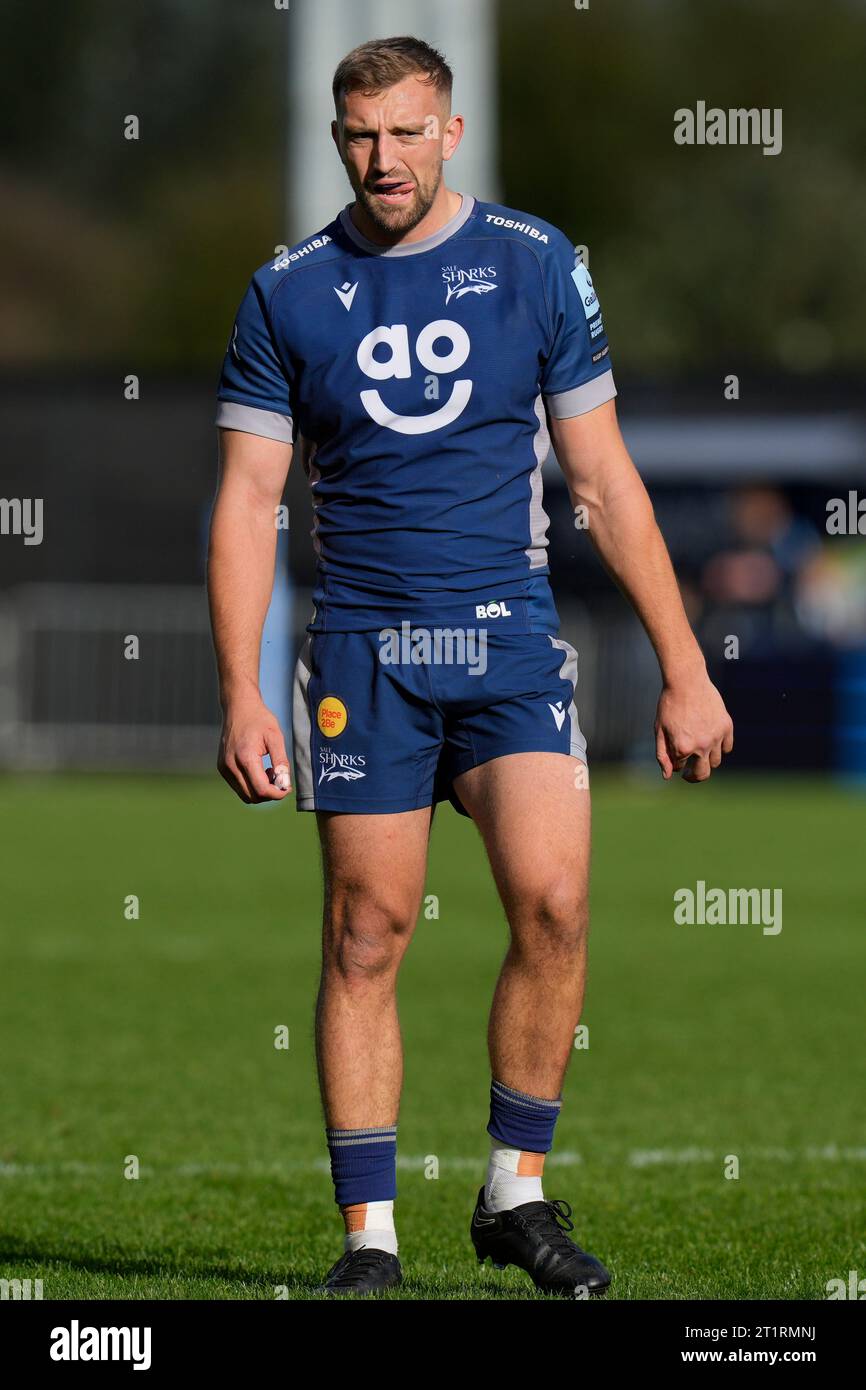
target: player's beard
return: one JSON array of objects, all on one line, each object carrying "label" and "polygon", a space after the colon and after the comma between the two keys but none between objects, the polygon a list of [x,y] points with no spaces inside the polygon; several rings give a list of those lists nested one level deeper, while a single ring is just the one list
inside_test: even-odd
[{"label": "player's beard", "polygon": [[378,229],[389,235],[404,234],[412,229],[426,216],[437,194],[442,177],[443,162],[440,158],[434,172],[427,183],[416,182],[415,195],[410,204],[404,207],[389,207],[378,201],[372,191],[362,186],[357,190],[358,200],[371,220]]}]

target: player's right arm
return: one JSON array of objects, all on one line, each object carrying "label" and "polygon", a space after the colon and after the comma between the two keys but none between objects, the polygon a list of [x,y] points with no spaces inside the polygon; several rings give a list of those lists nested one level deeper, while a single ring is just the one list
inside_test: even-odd
[{"label": "player's right arm", "polygon": [[[245,803],[282,799],[290,788],[289,766],[283,733],[274,714],[265,706],[259,687],[259,666],[262,631],[274,580],[277,533],[276,518],[291,459],[291,443],[229,428],[220,428],[220,479],[211,520],[207,578],[212,628],[216,652],[223,723],[218,763],[220,773]],[[285,784],[275,785],[262,763],[268,753],[275,773],[285,770]]]},{"label": "player's right arm", "polygon": [[[291,787],[283,733],[274,714],[265,707],[259,688],[259,661],[262,631],[272,591],[277,541],[276,517],[291,460],[293,432],[290,371],[285,356],[278,348],[270,311],[274,269],[267,265],[253,276],[240,305],[225,354],[219,386],[216,424],[220,427],[220,476],[211,525],[208,567],[208,588],[223,715],[223,726],[218,764],[221,774],[245,802],[281,799]],[[264,771],[264,755],[269,753],[273,771]]]}]

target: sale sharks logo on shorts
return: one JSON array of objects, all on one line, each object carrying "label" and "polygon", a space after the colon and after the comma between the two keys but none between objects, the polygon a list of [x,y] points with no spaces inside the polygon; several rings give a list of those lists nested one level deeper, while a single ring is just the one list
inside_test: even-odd
[{"label": "sale sharks logo on shorts", "polygon": [[361,754],[352,754],[336,751],[330,748],[322,748],[319,753],[320,773],[318,784],[327,783],[339,780],[354,782],[365,777],[366,756]]},{"label": "sale sharks logo on shorts", "polygon": [[[448,400],[436,410],[416,415],[398,414],[378,389],[363,390],[360,394],[362,405],[372,420],[382,427],[404,435],[419,435],[434,432],[454,422],[465,410],[473,389],[473,381],[465,376],[454,380]],[[362,340],[357,351],[357,364],[366,377],[383,383],[393,380],[407,380],[413,377],[413,352],[407,324],[398,324],[376,326]],[[456,373],[468,361],[471,345],[469,335],[461,324],[449,319],[438,319],[428,324],[418,333],[414,345],[414,356],[421,370],[419,376],[426,374],[435,377]],[[376,357],[377,350],[387,352],[387,358]]]},{"label": "sale sharks logo on shorts", "polygon": [[469,293],[482,295],[498,288],[497,284],[491,282],[496,276],[495,266],[485,266],[468,269],[452,266],[442,267],[442,276],[446,286],[446,306],[453,297],[458,299]]}]

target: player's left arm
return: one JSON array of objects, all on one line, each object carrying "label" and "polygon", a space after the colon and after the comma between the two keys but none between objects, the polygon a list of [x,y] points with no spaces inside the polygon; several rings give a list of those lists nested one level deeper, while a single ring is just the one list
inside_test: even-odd
[{"label": "player's left arm", "polygon": [[548,418],[556,456],[567,482],[573,506],[582,508],[590,538],[600,559],[636,611],[656,651],[663,681],[656,717],[656,755],[665,780],[685,766],[684,778],[695,783],[706,780],[733,746],[733,725],[719,692],[709,679],[704,658],[689,625],[667,548],[657,524],[649,496],[627,450],[619,428],[613,399],[593,409],[567,418]]}]

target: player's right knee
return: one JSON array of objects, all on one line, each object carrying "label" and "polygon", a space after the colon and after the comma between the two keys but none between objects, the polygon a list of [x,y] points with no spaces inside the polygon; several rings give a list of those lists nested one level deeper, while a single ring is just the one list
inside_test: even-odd
[{"label": "player's right knee", "polygon": [[325,964],[348,978],[363,978],[384,974],[396,969],[405,948],[414,923],[414,918],[409,910],[393,902],[333,897],[325,929]]}]

